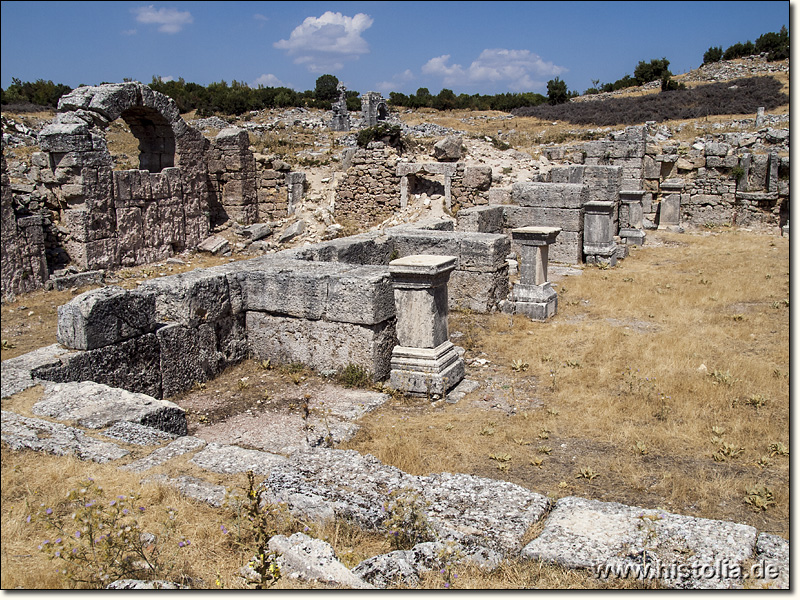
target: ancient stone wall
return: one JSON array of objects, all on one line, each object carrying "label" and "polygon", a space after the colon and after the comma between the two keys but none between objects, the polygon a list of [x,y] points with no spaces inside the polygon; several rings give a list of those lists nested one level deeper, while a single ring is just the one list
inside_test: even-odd
[{"label": "ancient stone wall", "polygon": [[2,177],[2,198],[0,218],[2,241],[0,245],[0,282],[2,282],[2,296],[4,300],[42,287],[48,275],[45,253],[43,217],[37,214],[17,218],[13,205],[13,197],[7,170],[5,155],[3,154],[1,171]]},{"label": "ancient stone wall", "polygon": [[381,142],[371,142],[367,148],[358,148],[347,156],[344,162],[345,172],[338,181],[335,191],[335,214],[338,221],[344,224],[349,222],[361,228],[372,226],[390,217],[400,209],[400,178],[396,172],[399,156],[393,148]]},{"label": "ancient stone wall", "polygon": [[[70,260],[82,269],[112,268],[155,261],[196,245],[209,234],[208,183],[206,169],[207,140],[185,124],[172,100],[137,82],[78,88],[60,99],[58,116],[39,135],[40,153],[33,157],[35,184],[41,197],[50,199],[63,230],[62,242]],[[139,141],[140,169],[113,172],[113,164],[104,136],[105,127],[118,118],[125,120]]]},{"label": "ancient stone wall", "polygon": [[765,127],[754,133],[725,133],[705,135],[693,143],[668,140],[669,136],[652,122],[646,126],[629,127],[612,135],[609,139],[550,149],[544,153],[551,160],[587,165],[609,165],[622,167],[621,191],[645,192],[641,195],[646,227],[662,226],[661,211],[665,207],[670,223],[676,206],[678,223],[696,226],[727,224],[749,224],[784,225],[788,219],[789,179],[789,130]]}]

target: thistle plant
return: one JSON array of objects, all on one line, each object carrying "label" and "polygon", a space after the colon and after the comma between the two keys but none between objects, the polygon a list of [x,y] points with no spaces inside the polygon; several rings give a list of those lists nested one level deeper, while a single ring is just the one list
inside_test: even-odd
[{"label": "thistle plant", "polygon": [[416,544],[434,540],[435,534],[426,512],[427,504],[414,490],[406,488],[392,491],[387,502],[383,508],[388,517],[382,522],[387,530],[387,536],[393,550],[404,550],[412,548]]},{"label": "thistle plant", "polygon": [[53,508],[43,506],[37,515],[28,517],[28,522],[35,520],[43,523],[52,533],[52,538],[43,541],[38,549],[59,563],[58,571],[74,587],[101,588],[118,579],[158,579],[171,578],[177,574],[175,562],[178,552],[190,546],[190,540],[183,538],[175,539],[176,512],[170,508],[161,523],[159,535],[143,531],[138,519],[146,512],[138,494],[119,495],[109,501],[105,496],[103,489],[89,478],[69,493],[64,504]]}]

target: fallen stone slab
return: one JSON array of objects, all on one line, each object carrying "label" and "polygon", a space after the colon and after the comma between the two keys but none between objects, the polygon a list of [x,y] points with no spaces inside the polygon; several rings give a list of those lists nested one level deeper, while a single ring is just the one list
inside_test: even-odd
[{"label": "fallen stone slab", "polygon": [[208,444],[206,448],[196,454],[190,461],[201,468],[217,473],[226,474],[245,473],[250,470],[259,475],[269,475],[272,470],[288,463],[288,459],[280,455],[254,450],[245,449],[237,446],[224,446],[216,444]]},{"label": "fallen stone slab", "polygon": [[520,554],[524,558],[541,560],[571,568],[590,569],[599,577],[622,576],[643,579],[655,579],[667,587],[683,589],[724,589],[741,585],[741,564],[752,556],[756,543],[756,530],[752,527],[735,523],[690,517],[615,503],[609,503],[575,497],[567,497],[559,500],[545,522],[541,535],[527,545]]},{"label": "fallen stone slab", "polygon": [[351,450],[319,448],[312,451],[297,453],[286,463],[273,469],[263,488],[265,499],[272,502],[286,502],[290,509],[297,509],[297,499],[306,498],[306,505],[318,512],[331,511],[338,517],[353,520],[368,529],[383,530],[387,516],[384,509],[393,490],[407,489],[418,494],[439,539],[456,541],[467,547],[482,546],[504,555],[520,552],[522,538],[529,527],[543,516],[548,506],[547,498],[511,483],[468,475],[443,473],[427,477],[414,476],[382,463],[370,455],[361,455]]},{"label": "fallen stone slab", "polygon": [[31,375],[33,371],[41,367],[55,366],[60,364],[58,357],[69,352],[59,344],[53,344],[2,362],[2,369],[0,369],[0,397],[5,398],[41,383]]},{"label": "fallen stone slab", "polygon": [[774,589],[790,589],[790,569],[789,542],[783,538],[772,534],[762,533],[757,539],[755,562],[749,574],[750,580],[747,587]]},{"label": "fallen stone slab", "polygon": [[224,238],[217,235],[212,235],[206,239],[197,246],[197,250],[215,255],[223,254],[230,250],[230,243]]},{"label": "fallen stone slab", "polygon": [[104,270],[95,270],[77,273],[51,277],[45,284],[45,289],[50,290],[54,289],[60,291],[81,287],[92,284],[96,285],[100,285],[104,283],[106,274]]},{"label": "fallen stone slab", "polygon": [[269,541],[268,547],[271,551],[280,553],[277,563],[281,569],[282,575],[307,581],[315,581],[355,589],[375,589],[369,584],[346,568],[337,558],[331,545],[321,540],[313,538],[303,533],[296,533],[288,537],[281,535],[273,536]]},{"label": "fallen stone slab", "polygon": [[112,582],[104,588],[106,589],[117,590],[172,590],[189,589],[187,586],[173,582],[162,580],[145,580],[123,579]]},{"label": "fallen stone slab", "polygon": [[228,498],[228,490],[225,486],[214,484],[198,478],[189,476],[182,476],[173,478],[160,474],[145,479],[142,483],[155,483],[169,486],[178,490],[182,495],[208,504],[217,508],[223,506]]},{"label": "fallen stone slab", "polygon": [[163,464],[174,458],[188,453],[193,452],[206,446],[206,441],[192,436],[179,437],[179,438],[165,446],[157,449],[148,455],[119,468],[136,472],[141,472]]},{"label": "fallen stone slab", "polygon": [[240,235],[248,239],[253,242],[260,240],[271,235],[272,231],[271,225],[267,223],[256,223],[243,228],[240,232]]},{"label": "fallen stone slab", "polygon": [[176,438],[178,436],[151,427],[128,421],[117,421],[101,433],[101,435],[127,443],[137,445],[145,446],[158,445]]},{"label": "fallen stone slab", "polygon": [[122,458],[127,455],[128,451],[111,442],[102,441],[88,436],[79,429],[40,419],[24,417],[8,411],[2,411],[1,421],[2,441],[14,450],[29,449],[62,456],[74,455],[83,460],[91,460],[98,463],[104,463]]},{"label": "fallen stone slab", "polygon": [[454,564],[473,564],[490,570],[496,568],[502,561],[500,554],[484,548],[473,548],[468,550],[456,543],[430,542],[422,542],[407,550],[399,550],[365,559],[351,571],[379,589],[398,586],[413,587],[418,585],[422,573],[441,569]]},{"label": "fallen stone slab", "polygon": [[144,425],[180,436],[187,434],[185,411],[175,404],[165,400],[159,400],[148,395],[129,391],[89,381],[49,384],[45,386],[44,399],[36,403],[31,410],[36,414],[74,423],[82,427],[96,429],[107,427],[117,421],[127,421]]}]

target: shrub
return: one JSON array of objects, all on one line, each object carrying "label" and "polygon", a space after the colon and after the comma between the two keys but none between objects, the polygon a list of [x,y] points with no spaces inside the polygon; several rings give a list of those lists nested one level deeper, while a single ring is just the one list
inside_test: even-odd
[{"label": "shrub", "polygon": [[403,149],[402,131],[399,125],[395,125],[384,123],[380,123],[374,126],[362,129],[357,136],[357,145],[362,148],[366,148],[368,144],[374,141],[381,141],[401,150]]},{"label": "shrub", "polygon": [[170,508],[162,523],[160,536],[142,530],[136,517],[147,510],[139,503],[139,495],[119,496],[109,502],[104,496],[103,489],[90,479],[82,483],[82,487],[69,493],[65,505],[55,508],[43,507],[38,517],[54,534],[54,540],[45,540],[38,548],[63,565],[58,570],[72,585],[78,587],[101,588],[118,579],[168,579],[176,574],[174,560],[179,550],[190,545],[190,541],[183,538],[177,543],[173,540],[176,516]]},{"label": "shrub", "polygon": [[712,45],[708,50],[703,57],[703,64],[708,64],[721,61],[723,55],[723,51],[721,46],[713,47]]},{"label": "shrub", "polygon": [[409,488],[391,491],[388,503],[384,505],[384,510],[388,515],[382,524],[388,529],[387,536],[393,550],[402,550],[411,549],[415,544],[435,540],[434,532],[425,511],[427,505],[416,492]]},{"label": "shrub", "polygon": [[371,387],[373,380],[373,375],[366,369],[362,366],[350,363],[337,374],[337,381],[347,387],[354,388],[367,388]]},{"label": "shrub", "polygon": [[549,104],[554,105],[565,103],[569,100],[569,96],[566,83],[558,77],[547,82],[547,92]]},{"label": "shrub", "polygon": [[671,73],[668,69],[670,62],[667,58],[654,59],[647,63],[640,61],[634,71],[634,78],[639,86],[653,81],[661,80],[665,77],[671,77]]}]

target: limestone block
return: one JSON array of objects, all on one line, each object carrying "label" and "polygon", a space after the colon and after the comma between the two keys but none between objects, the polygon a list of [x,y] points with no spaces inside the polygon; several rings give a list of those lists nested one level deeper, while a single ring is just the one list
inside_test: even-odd
[{"label": "limestone block", "polygon": [[660,204],[659,215],[659,228],[671,226],[676,226],[680,225],[680,204],[681,194],[668,194],[663,197]]},{"label": "limestone block", "polygon": [[81,351],[65,355],[59,357],[59,363],[38,367],[31,372],[32,377],[57,382],[82,381],[91,381],[146,394],[157,398],[161,398],[160,367],[160,352],[156,334],[150,333],[118,343],[93,350]]},{"label": "limestone block", "polygon": [[458,212],[458,230],[485,233],[501,233],[503,228],[503,206],[477,206],[463,209]]},{"label": "limestone block", "polygon": [[482,191],[487,191],[491,187],[492,179],[492,172],[491,167],[485,166],[466,167],[464,171],[463,183],[466,188],[474,189]]},{"label": "limestone block", "polygon": [[705,144],[704,153],[705,151],[705,156],[715,156],[722,157],[726,156],[731,149],[731,146],[728,144],[716,142],[709,142]]},{"label": "limestone block", "polygon": [[153,331],[155,327],[155,298],[154,294],[126,290],[115,285],[82,293],[58,308],[58,321],[57,338],[60,343],[69,348],[84,350],[99,348]]},{"label": "limestone block", "polygon": [[76,240],[67,240],[64,245],[66,251],[72,262],[82,269],[112,269],[120,265],[120,261],[116,237],[87,242],[80,242]]},{"label": "limestone block", "polygon": [[269,539],[269,550],[280,553],[278,561],[282,574],[291,578],[298,578],[309,581],[317,581],[353,589],[374,589],[373,585],[367,583],[344,566],[336,557],[333,548],[326,542],[308,536],[299,532],[288,537],[281,535],[276,535]]},{"label": "limestone block", "polygon": [[387,269],[370,266],[360,266],[330,278],[324,318],[329,321],[345,322],[366,325],[376,325],[395,317],[395,303],[392,283]]},{"label": "limestone block", "polygon": [[412,230],[395,228],[386,231],[391,235],[395,251],[400,257],[404,257],[419,254],[457,256],[460,252],[460,243],[459,236],[451,233],[422,230]]},{"label": "limestone block", "polygon": [[511,243],[507,236],[500,234],[465,233],[460,235],[457,266],[458,270],[488,272],[495,271],[503,267],[511,248]]},{"label": "limestone block", "polygon": [[414,395],[422,395],[430,398],[436,395],[440,397],[460,383],[465,374],[464,360],[459,356],[457,348],[448,340],[433,348],[396,346],[392,350],[390,379],[389,384],[392,388]]},{"label": "limestone block", "polygon": [[160,350],[160,367],[162,382],[162,393],[164,397],[169,397],[192,388],[196,382],[205,382],[218,373],[216,351],[217,342],[214,329],[207,325],[195,328],[173,323],[159,329],[157,333]]},{"label": "limestone block", "polygon": [[38,139],[41,150],[47,152],[65,153],[70,152],[87,152],[93,150],[91,135],[88,128],[85,123],[83,124],[50,123],[43,128],[39,134]]},{"label": "limestone block", "polygon": [[451,135],[438,142],[434,145],[433,155],[436,160],[442,162],[454,162],[460,160],[463,150],[463,146],[462,137],[458,135]]},{"label": "limestone block", "polygon": [[565,231],[577,232],[582,230],[585,217],[580,209],[526,207],[509,205],[504,207],[504,224],[506,228],[511,229],[533,226],[540,227],[557,227]]},{"label": "limestone block", "polygon": [[107,427],[116,421],[126,421],[143,425],[180,436],[188,434],[185,411],[172,402],[157,399],[145,394],[131,392],[88,381],[52,384],[45,386],[44,398],[31,408],[34,414],[72,423],[82,427],[97,429]]},{"label": "limestone block", "polygon": [[251,355],[258,359],[270,359],[277,363],[286,364],[301,362],[317,370],[340,370],[351,364],[358,365],[373,373],[376,380],[384,379],[389,375],[391,353],[396,341],[394,326],[390,321],[370,326],[339,322],[332,322],[272,315],[253,311],[246,313],[247,337]]},{"label": "limestone block", "polygon": [[589,200],[588,189],[585,185],[578,183],[553,183],[531,182],[517,182],[512,187],[512,201],[520,206],[526,207],[572,209],[579,209]]},{"label": "limestone block", "polygon": [[58,455],[73,455],[82,460],[91,460],[98,463],[103,463],[119,459],[127,455],[128,451],[111,442],[101,441],[87,435],[79,429],[69,427],[47,420],[23,417],[9,411],[2,411],[1,419],[2,427],[2,442],[13,450],[28,449]]},{"label": "limestone block", "polygon": [[[689,517],[653,510],[574,497],[560,498],[546,520],[543,532],[522,550],[522,557],[555,563],[568,568],[601,569],[605,566],[623,568],[650,565],[654,567],[650,576],[670,588],[689,589],[725,588],[738,584],[738,580],[727,578],[718,565],[738,566],[752,556],[757,534],[755,528],[729,522]],[[691,567],[692,563],[710,569],[710,577]]]},{"label": "limestone block", "polygon": [[455,308],[470,310],[482,313],[492,312],[497,307],[499,302],[506,298],[508,294],[508,266],[504,265],[501,269],[493,272],[483,272],[455,270],[451,275],[448,285],[448,305],[451,310]]},{"label": "limestone block", "polygon": [[155,310],[157,319],[162,322],[175,322],[193,327],[205,322],[215,322],[232,314],[228,281],[225,273],[217,273],[209,269],[198,269],[186,273],[149,280],[137,288],[140,292],[153,294],[156,298]]}]

